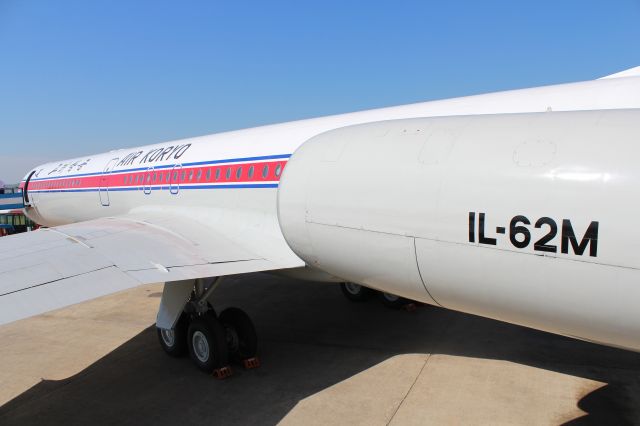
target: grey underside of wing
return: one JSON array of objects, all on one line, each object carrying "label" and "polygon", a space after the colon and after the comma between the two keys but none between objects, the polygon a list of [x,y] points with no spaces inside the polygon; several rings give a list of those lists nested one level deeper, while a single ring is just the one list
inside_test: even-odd
[{"label": "grey underside of wing", "polygon": [[147,212],[142,220],[141,215],[122,218],[106,218],[0,238],[0,324],[6,323],[147,283],[168,282],[206,277],[291,268],[304,266],[304,262],[292,253],[282,238],[272,232],[235,235],[232,226],[223,231],[179,216]]}]

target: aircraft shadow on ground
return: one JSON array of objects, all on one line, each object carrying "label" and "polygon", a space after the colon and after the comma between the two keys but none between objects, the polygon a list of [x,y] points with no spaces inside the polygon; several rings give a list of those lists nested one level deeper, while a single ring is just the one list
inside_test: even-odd
[{"label": "aircraft shadow on ground", "polygon": [[44,380],[0,408],[0,425],[55,424],[276,424],[300,401],[398,354],[429,353],[502,360],[603,382],[607,385],[587,394],[578,401],[578,406],[588,414],[568,424],[613,423],[638,423],[640,406],[640,355],[434,307],[423,307],[413,312],[389,310],[376,301],[354,304],[343,298],[336,286],[302,282],[261,274],[252,275],[228,280],[218,289],[216,307],[241,306],[253,317],[260,337],[261,369],[245,371],[236,366],[233,378],[219,381],[196,370],[188,358],[175,360],[165,355],[158,347],[154,327],[150,327],[75,376],[59,381]]}]

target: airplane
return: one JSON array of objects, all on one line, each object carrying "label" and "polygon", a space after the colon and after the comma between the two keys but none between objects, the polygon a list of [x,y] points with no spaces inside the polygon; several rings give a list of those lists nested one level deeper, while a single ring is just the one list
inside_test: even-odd
[{"label": "airplane", "polygon": [[165,283],[156,322],[160,346],[171,356],[189,355],[197,367],[206,372],[218,371],[232,360],[249,360],[257,355],[257,337],[250,317],[238,307],[215,312],[215,289],[226,276],[265,271],[316,281],[340,283],[350,300],[360,301],[373,291],[616,347],[640,351],[640,232],[636,226],[640,182],[637,164],[640,152],[640,66],[601,79],[405,105],[271,125],[127,149],[44,164],[30,170],[22,182],[25,215],[46,229],[0,238],[0,325],[147,283]]}]

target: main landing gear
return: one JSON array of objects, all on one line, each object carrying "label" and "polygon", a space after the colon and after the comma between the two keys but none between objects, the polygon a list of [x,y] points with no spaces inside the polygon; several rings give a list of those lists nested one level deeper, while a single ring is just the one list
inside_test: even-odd
[{"label": "main landing gear", "polygon": [[225,308],[218,316],[212,307],[206,300],[212,291],[199,289],[197,284],[190,301],[186,305],[173,329],[156,328],[160,345],[167,354],[174,357],[179,357],[188,354],[195,365],[201,370],[207,373],[212,373],[219,378],[228,377],[232,372],[229,362],[239,362],[246,368],[254,368],[260,365],[257,356],[257,335],[253,323],[248,315],[241,309],[234,307]]},{"label": "main landing gear", "polygon": [[347,299],[353,302],[362,302],[367,300],[375,294],[376,294],[383,304],[388,307],[394,309],[399,309],[403,308],[410,310],[417,302],[389,293],[379,291],[357,284],[349,282],[345,282],[340,284],[342,292]]}]

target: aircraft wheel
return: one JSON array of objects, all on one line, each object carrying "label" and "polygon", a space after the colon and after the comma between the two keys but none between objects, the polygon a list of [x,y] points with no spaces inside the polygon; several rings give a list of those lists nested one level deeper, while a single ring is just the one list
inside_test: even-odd
[{"label": "aircraft wheel", "polygon": [[388,307],[394,309],[399,309],[411,302],[408,299],[388,293],[384,292],[379,292],[379,296],[383,304]]},{"label": "aircraft wheel", "polygon": [[225,340],[225,331],[220,322],[213,315],[203,315],[194,319],[189,326],[187,344],[191,358],[198,368],[205,372],[210,373],[215,369],[228,365],[228,352]]},{"label": "aircraft wheel", "polygon": [[175,329],[162,329],[157,327],[157,335],[162,349],[169,355],[173,357],[179,357],[185,355],[187,352],[187,342],[188,320],[187,315],[183,313],[178,320],[174,328]]},{"label": "aircraft wheel", "polygon": [[346,298],[353,302],[361,302],[366,300],[371,296],[372,290],[368,288],[361,285],[349,282],[339,284],[343,293]]},{"label": "aircraft wheel", "polygon": [[254,357],[257,353],[257,334],[254,325],[250,318],[245,312],[238,308],[232,307],[226,309],[220,314],[219,318],[225,330],[226,341],[229,353],[229,356],[237,360],[242,360]]}]

